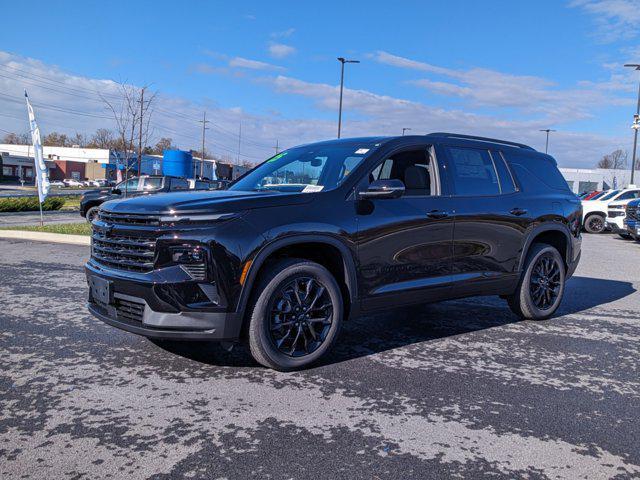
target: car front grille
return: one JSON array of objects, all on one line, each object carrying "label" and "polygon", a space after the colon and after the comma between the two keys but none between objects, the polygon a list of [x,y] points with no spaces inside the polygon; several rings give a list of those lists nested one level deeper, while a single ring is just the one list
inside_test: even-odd
[{"label": "car front grille", "polygon": [[206,280],[206,266],[203,264],[188,264],[186,265],[181,265],[181,268],[189,274],[193,280]]},{"label": "car front grille", "polygon": [[638,207],[634,205],[635,206],[627,206],[627,211],[626,209],[628,219],[637,221],[640,220],[638,212]]},{"label": "car front grille", "polygon": [[99,213],[99,220],[109,224],[131,225],[150,226],[156,226],[160,225],[160,220],[159,216],[151,216],[143,214],[131,214],[107,212],[101,210]]},{"label": "car front grille", "polygon": [[94,226],[92,236],[92,259],[96,262],[111,268],[140,272],[148,272],[153,270],[155,251],[155,239],[145,236],[117,234],[102,231]]}]

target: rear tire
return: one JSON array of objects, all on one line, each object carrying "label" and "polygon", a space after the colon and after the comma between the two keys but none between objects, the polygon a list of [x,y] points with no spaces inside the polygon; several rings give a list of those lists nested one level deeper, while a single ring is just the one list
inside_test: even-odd
[{"label": "rear tire", "polygon": [[248,341],[251,354],[256,361],[262,365],[279,371],[290,371],[306,367],[318,360],[330,350],[338,335],[343,317],[343,302],[340,289],[334,277],[325,267],[317,263],[301,259],[284,259],[270,265],[262,276],[254,292],[253,299],[248,310],[249,316]]},{"label": "rear tire", "polygon": [[622,239],[627,240],[631,240],[632,238],[631,234],[627,233],[618,233],[618,234]]},{"label": "rear tire", "polygon": [[599,234],[604,231],[606,226],[605,221],[605,217],[600,214],[592,214],[585,220],[584,229],[589,233],[595,234]]},{"label": "rear tire", "polygon": [[564,262],[560,254],[553,246],[543,243],[533,244],[528,254],[520,281],[514,294],[507,297],[508,304],[513,313],[524,319],[541,320],[551,317],[556,311],[562,301],[565,285],[566,275]]}]

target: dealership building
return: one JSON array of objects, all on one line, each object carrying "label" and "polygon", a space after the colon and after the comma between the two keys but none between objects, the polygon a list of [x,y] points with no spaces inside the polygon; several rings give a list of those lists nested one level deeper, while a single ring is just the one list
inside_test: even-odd
[{"label": "dealership building", "polygon": [[[603,190],[628,187],[630,181],[630,169],[621,170],[619,169],[587,169],[565,168],[558,168],[564,177],[572,191],[577,194],[599,190]],[[640,176],[640,171],[635,175]]]},{"label": "dealership building", "polygon": [[[43,146],[43,152],[44,160],[51,180],[62,180],[66,178],[80,180],[86,179],[91,180],[105,178],[106,174],[106,165],[115,161],[108,149],[96,149],[69,147],[55,147]],[[34,166],[33,147],[29,145],[0,144],[1,166],[0,179],[19,181],[32,182],[34,177]]]}]

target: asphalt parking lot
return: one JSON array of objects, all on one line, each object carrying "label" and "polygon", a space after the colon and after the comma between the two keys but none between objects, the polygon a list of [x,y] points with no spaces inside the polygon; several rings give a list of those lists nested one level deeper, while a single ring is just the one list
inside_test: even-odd
[{"label": "asphalt parking lot", "polygon": [[450,478],[640,478],[640,377],[639,373],[640,333],[640,245],[611,235],[586,236],[583,245],[583,258],[575,277],[569,282],[559,317],[543,322],[518,321],[498,298],[446,302],[367,317],[348,323],[334,352],[322,365],[308,371],[284,374],[257,367],[241,348],[228,353],[216,346],[198,344],[166,350],[147,340],[101,324],[85,312],[86,287],[82,267],[88,248],[0,239],[0,477],[5,478]]}]

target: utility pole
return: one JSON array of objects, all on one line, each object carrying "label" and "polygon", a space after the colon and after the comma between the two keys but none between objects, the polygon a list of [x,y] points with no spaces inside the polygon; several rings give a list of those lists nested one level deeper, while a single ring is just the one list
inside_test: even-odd
[{"label": "utility pole", "polygon": [[239,127],[238,144],[237,163],[239,166],[240,162],[240,155],[241,145],[242,125],[240,120]]},{"label": "utility pole", "polygon": [[[634,122],[632,126],[634,130],[634,138],[632,158],[631,165],[631,171],[630,184],[634,184],[634,178],[636,166],[636,158],[638,138],[638,131],[640,128],[640,87],[639,85],[638,95],[638,99],[636,113],[634,117]],[[633,68],[637,71],[640,71],[640,64],[626,64],[623,66]]]},{"label": "utility pole", "polygon": [[277,155],[279,152],[279,140],[276,140],[276,144],[274,148],[275,148],[275,154]]},{"label": "utility pole", "polygon": [[343,97],[344,75],[344,67],[345,63],[361,63],[357,60],[348,60],[342,57],[337,58],[341,65],[340,89],[339,100],[339,108],[338,129],[338,133],[337,138],[339,139],[341,136],[342,110]]},{"label": "utility pole", "polygon": [[202,129],[202,144],[201,157],[200,174],[200,178],[204,178],[204,173],[205,151],[205,132],[208,128],[207,129],[206,124],[210,122],[206,120],[206,112],[207,111],[203,112],[203,120],[198,122],[202,124],[203,128]]},{"label": "utility pole", "polygon": [[412,129],[410,128],[403,127],[402,130],[402,136],[406,135],[405,134],[405,131],[409,131]]},{"label": "utility pole", "polygon": [[544,132],[546,132],[546,141],[545,150],[545,154],[548,153],[549,140],[549,136],[550,132],[556,132],[556,130],[550,129],[542,129],[539,131]]},{"label": "utility pole", "polygon": [[140,108],[140,117],[139,134],[138,157],[138,175],[141,175],[142,146],[143,124],[143,115],[144,97],[145,87],[143,87],[141,91]]}]

